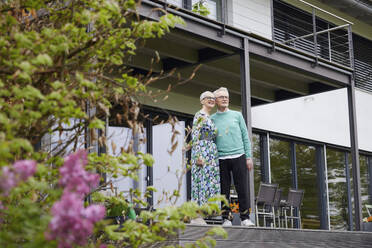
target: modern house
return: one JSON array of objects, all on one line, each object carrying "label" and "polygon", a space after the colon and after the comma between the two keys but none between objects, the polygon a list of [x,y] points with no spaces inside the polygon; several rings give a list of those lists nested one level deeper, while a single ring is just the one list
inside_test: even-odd
[{"label": "modern house", "polygon": [[[179,122],[175,127],[180,133],[177,138],[180,145],[183,141],[186,127],[192,124],[193,114],[200,108],[199,95],[206,90],[214,90],[222,86],[229,89],[232,109],[241,110],[247,122],[251,134],[255,167],[250,176],[250,202],[252,206],[260,182],[277,183],[286,192],[291,188],[305,189],[305,194],[301,214],[303,229],[348,230],[362,230],[362,218],[367,216],[364,205],[372,201],[372,1],[366,0],[306,0],[208,0],[204,1],[210,13],[207,17],[191,11],[197,0],[179,0],[157,1],[143,0],[138,12],[143,17],[156,20],[162,15],[161,9],[182,17],[187,24],[178,26],[162,39],[149,40],[126,64],[136,72],[147,74],[150,70],[154,73],[169,72],[176,67],[180,79],[187,79],[201,63],[193,79],[184,84],[177,84],[177,76],[161,80],[148,87],[155,92],[164,91],[173,84],[166,100],[142,100],[144,111],[151,117],[145,123],[146,143],[139,148],[154,155],[155,163],[152,168],[145,168],[140,174],[141,181],[134,186],[142,188],[147,185],[153,185],[160,190],[147,200],[156,207],[161,206],[157,202],[163,189],[172,191],[177,185],[176,170],[182,168],[183,154],[181,145],[170,155],[172,125],[161,122],[168,119],[168,113],[177,116]],[[125,141],[130,135],[129,128],[110,121],[108,125],[108,133],[120,147],[125,145]],[[182,177],[184,183],[181,189],[180,202],[190,199],[190,174]],[[121,191],[134,183],[127,180],[117,180],[116,187]],[[160,58],[159,63],[149,64],[157,52]]]}]

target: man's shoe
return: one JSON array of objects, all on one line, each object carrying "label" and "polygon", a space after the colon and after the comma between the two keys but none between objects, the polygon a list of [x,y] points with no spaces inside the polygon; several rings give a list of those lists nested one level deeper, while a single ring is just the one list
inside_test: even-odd
[{"label": "man's shoe", "polygon": [[192,219],[190,222],[190,224],[197,225],[207,225],[207,224],[203,218],[199,217],[195,219]]},{"label": "man's shoe", "polygon": [[225,219],[222,225],[224,227],[232,226],[232,222],[230,220],[226,219]]},{"label": "man's shoe", "polygon": [[255,226],[255,225],[250,219],[246,219],[242,221],[241,222],[241,226]]}]

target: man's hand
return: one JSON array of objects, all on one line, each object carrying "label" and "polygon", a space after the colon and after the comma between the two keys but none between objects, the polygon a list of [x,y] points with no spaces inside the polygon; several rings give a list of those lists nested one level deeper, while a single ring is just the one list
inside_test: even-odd
[{"label": "man's hand", "polygon": [[204,162],[202,158],[200,156],[196,162],[196,165],[200,166],[201,167],[202,167]]},{"label": "man's hand", "polygon": [[247,158],[246,161],[246,165],[248,170],[251,171],[253,167],[253,162],[251,158]]}]

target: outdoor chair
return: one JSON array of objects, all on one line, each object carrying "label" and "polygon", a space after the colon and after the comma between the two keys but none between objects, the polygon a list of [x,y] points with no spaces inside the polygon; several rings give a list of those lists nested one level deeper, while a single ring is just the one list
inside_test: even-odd
[{"label": "outdoor chair", "polygon": [[367,211],[368,215],[368,216],[372,216],[372,205],[366,204],[365,203],[365,207]]},{"label": "outdoor chair", "polygon": [[281,226],[281,218],[283,203],[284,200],[283,195],[283,190],[284,189],[281,188],[277,189],[275,194],[273,206],[274,206],[275,215],[277,226],[278,227],[280,228]]},{"label": "outdoor chair", "polygon": [[[290,219],[292,228],[294,227],[293,223],[293,219],[298,221],[298,228],[301,228],[301,219],[300,208],[302,204],[304,194],[304,190],[294,189],[289,189],[287,200],[286,200],[282,209],[283,209],[285,225],[286,228],[288,228],[288,219],[289,221]],[[295,210],[297,210],[297,214],[296,215]]]},{"label": "outdoor chair", "polygon": [[263,225],[266,226],[266,218],[272,219],[274,227],[275,227],[275,218],[274,201],[276,192],[278,188],[278,184],[273,184],[261,183],[259,187],[258,195],[257,195],[255,204],[256,216],[256,225],[259,226],[259,217],[262,216],[263,218]]}]

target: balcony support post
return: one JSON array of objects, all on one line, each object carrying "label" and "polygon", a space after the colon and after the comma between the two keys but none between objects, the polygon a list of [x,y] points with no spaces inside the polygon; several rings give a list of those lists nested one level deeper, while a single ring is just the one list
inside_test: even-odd
[{"label": "balcony support post", "polygon": [[[250,58],[249,49],[249,39],[246,37],[242,39],[242,46],[243,48],[240,55],[240,68],[241,90],[242,113],[246,123],[250,140],[252,145],[253,138],[252,135],[252,129],[251,106],[251,88],[250,71],[250,67],[249,56]],[[254,181],[254,168],[249,172],[248,180],[249,190],[248,188],[249,196],[249,204],[251,212],[250,218],[253,222],[255,220],[254,205],[255,198]],[[253,157],[253,150],[252,155]]]}]

